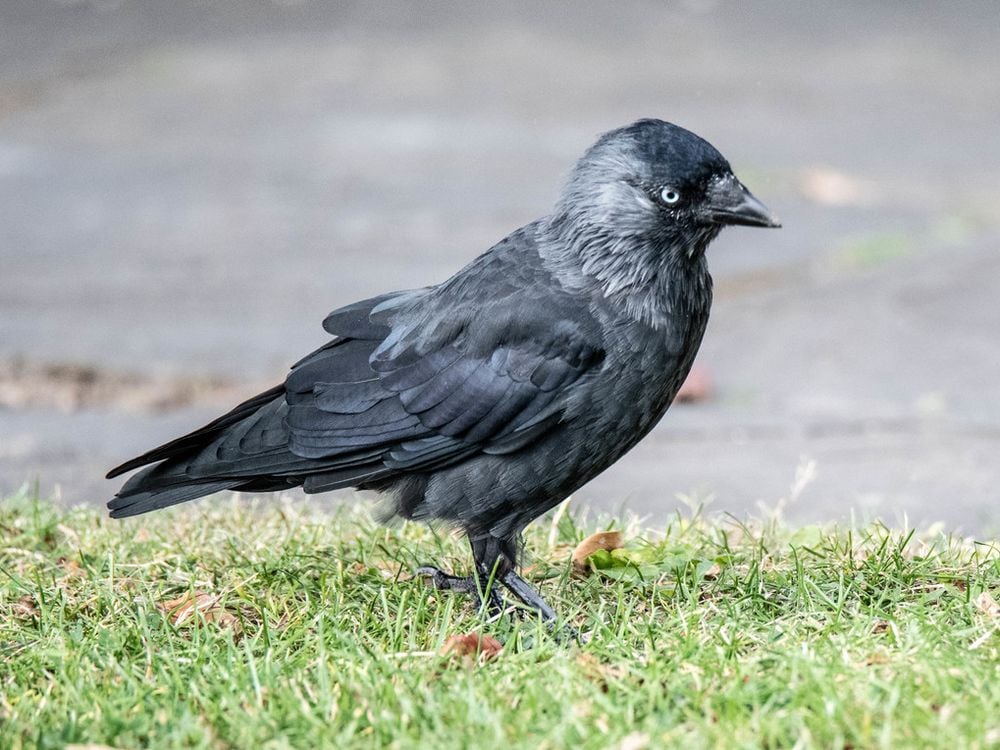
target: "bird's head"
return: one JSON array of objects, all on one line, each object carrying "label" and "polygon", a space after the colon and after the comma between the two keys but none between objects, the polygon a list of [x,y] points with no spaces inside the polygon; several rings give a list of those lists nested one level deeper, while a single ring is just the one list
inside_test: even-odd
[{"label": "bird's head", "polygon": [[671,245],[690,253],[700,250],[726,225],[778,227],[780,222],[734,175],[728,162],[711,144],[688,130],[660,120],[645,119],[605,134],[582,157],[572,172],[557,208],[557,214],[578,227],[600,232],[610,239],[641,238]]}]

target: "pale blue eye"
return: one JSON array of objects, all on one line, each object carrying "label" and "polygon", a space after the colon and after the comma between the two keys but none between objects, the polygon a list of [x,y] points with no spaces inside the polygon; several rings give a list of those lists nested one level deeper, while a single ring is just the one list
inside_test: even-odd
[{"label": "pale blue eye", "polygon": [[659,196],[663,204],[670,205],[676,204],[680,199],[680,195],[678,191],[671,187],[665,187],[661,189]]}]

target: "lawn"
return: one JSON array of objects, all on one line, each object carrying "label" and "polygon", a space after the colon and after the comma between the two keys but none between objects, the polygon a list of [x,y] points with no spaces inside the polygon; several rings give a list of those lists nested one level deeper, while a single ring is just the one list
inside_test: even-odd
[{"label": "lawn", "polygon": [[[253,502],[221,497],[124,522],[110,521],[95,509],[64,510],[23,494],[0,501],[0,748],[62,748],[73,744],[116,747],[295,748],[337,747],[638,748],[980,748],[1000,745],[1000,543],[959,538],[938,531],[893,531],[880,526],[790,528],[775,520],[743,525],[723,517],[679,516],[659,529],[619,522],[587,523],[565,512],[543,518],[529,530],[527,573],[551,604],[587,637],[583,643],[558,637],[532,618],[510,617],[487,623],[467,600],[429,589],[408,571],[429,561],[464,572],[469,564],[464,542],[447,531],[413,524],[379,527],[362,506],[327,512],[300,501]],[[587,572],[571,572],[570,554],[589,533],[609,527],[623,531],[624,547],[589,557]],[[479,656],[453,635],[486,634]]]}]

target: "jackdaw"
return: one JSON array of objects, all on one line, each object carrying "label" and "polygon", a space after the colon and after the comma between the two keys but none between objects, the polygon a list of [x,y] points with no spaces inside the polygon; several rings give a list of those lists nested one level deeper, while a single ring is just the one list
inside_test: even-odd
[{"label": "jackdaw", "polygon": [[388,293],[334,310],[322,323],[333,339],[292,366],[284,383],[248,400],[207,425],[112,469],[109,478],[149,465],[128,480],[108,505],[114,518],[133,516],[221,491],[266,492],[301,486],[307,494],[352,487],[384,492],[392,514],[408,519],[441,520],[466,532],[472,548],[474,574],[461,578],[431,567],[419,569],[436,587],[475,594],[491,611],[504,608],[495,581],[548,621],[556,614],[517,572],[521,534],[527,525],[619,459],[658,423],[688,374],[706,328],[713,290],[704,250],[726,224],[778,228],[780,222],[735,177],[726,159],[708,142],[679,126],[648,118],[601,136],[576,164],[552,213],[513,232],[449,279],[435,286]]}]

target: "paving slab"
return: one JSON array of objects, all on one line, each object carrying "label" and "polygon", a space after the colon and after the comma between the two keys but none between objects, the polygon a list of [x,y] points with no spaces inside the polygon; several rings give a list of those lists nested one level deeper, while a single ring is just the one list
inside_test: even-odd
[{"label": "paving slab", "polygon": [[319,325],[327,311],[362,296],[439,281],[514,228],[546,212],[572,162],[599,132],[645,115],[669,118],[710,138],[786,224],[780,232],[729,229],[710,250],[718,301],[699,362],[713,378],[713,396],[704,403],[678,406],[631,455],[577,494],[576,502],[600,509],[630,508],[657,520],[679,507],[678,493],[740,516],[788,498],[797,473],[812,465],[811,479],[784,512],[803,522],[879,516],[893,523],[942,521],[973,534],[1000,526],[1000,357],[996,356],[1000,323],[1000,48],[994,43],[1000,9],[995,3],[815,4],[628,1],[615,4],[216,2],[10,0],[0,10],[0,492],[37,479],[44,493],[58,485],[66,501],[101,503],[115,486],[99,478],[108,466],[210,418],[229,403],[216,391],[167,405],[125,399],[66,404],[64,382],[36,376],[33,396],[1,374],[72,366],[103,382],[193,383],[223,377],[229,396],[281,377],[288,364],[325,339]]}]

